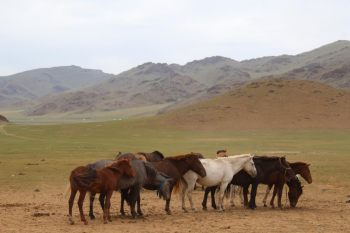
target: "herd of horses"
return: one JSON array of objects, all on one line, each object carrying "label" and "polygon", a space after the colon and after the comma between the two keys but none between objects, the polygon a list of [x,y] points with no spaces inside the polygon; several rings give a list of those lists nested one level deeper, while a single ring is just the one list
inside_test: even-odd
[{"label": "herd of horses", "polygon": [[[183,211],[187,212],[185,204],[185,197],[188,197],[192,210],[195,210],[191,195],[197,183],[205,188],[202,206],[203,210],[207,210],[207,197],[211,193],[211,206],[219,211],[224,211],[223,199],[225,195],[231,194],[231,205],[234,205],[232,192],[236,189],[230,189],[234,185],[243,188],[243,204],[248,208],[255,209],[257,188],[260,183],[268,185],[263,203],[265,207],[268,194],[273,187],[273,194],[270,204],[273,208],[276,194],[278,198],[278,207],[282,208],[281,200],[283,188],[286,183],[289,188],[288,197],[291,207],[295,207],[303,191],[303,187],[297,175],[302,177],[309,183],[313,182],[309,168],[310,164],[302,162],[291,163],[287,162],[285,157],[271,156],[257,156],[249,154],[221,157],[214,159],[206,159],[199,153],[191,153],[184,155],[165,157],[159,150],[151,153],[119,153],[114,160],[101,160],[85,166],[79,166],[72,171],[70,176],[69,223],[74,224],[72,217],[72,209],[75,197],[79,190],[78,204],[81,222],[87,223],[83,210],[83,204],[86,194],[90,192],[90,200],[89,217],[94,220],[93,204],[96,194],[99,193],[99,201],[103,211],[103,223],[111,221],[110,211],[112,192],[119,190],[121,194],[120,214],[125,215],[124,202],[126,201],[130,207],[130,212],[132,217],[142,216],[140,193],[142,189],[156,190],[159,197],[165,199],[165,210],[167,214],[171,214],[170,203],[172,192],[180,192]],[[215,201],[215,193],[218,193],[218,206]],[[250,185],[251,186],[249,202],[248,195]]]}]

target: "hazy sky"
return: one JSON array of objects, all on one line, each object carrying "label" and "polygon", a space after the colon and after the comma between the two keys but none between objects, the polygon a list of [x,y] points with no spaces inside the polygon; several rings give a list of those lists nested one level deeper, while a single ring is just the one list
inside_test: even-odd
[{"label": "hazy sky", "polygon": [[117,73],[147,61],[185,64],[189,61],[215,55],[220,55],[239,60],[271,55],[294,54],[309,50],[340,39],[350,40],[350,1],[331,0],[327,1],[317,0],[279,0],[205,1],[176,0],[172,1],[161,0],[157,1],[105,0],[21,0],[0,0],[0,75],[6,75],[30,69],[74,64],[87,68],[95,68],[111,73]]}]

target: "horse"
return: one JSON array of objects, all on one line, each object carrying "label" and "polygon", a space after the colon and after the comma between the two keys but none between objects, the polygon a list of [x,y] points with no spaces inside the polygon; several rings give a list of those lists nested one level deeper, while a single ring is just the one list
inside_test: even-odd
[{"label": "horse", "polygon": [[[163,173],[173,179],[173,185],[171,188],[171,192],[175,184],[175,188],[179,186],[182,176],[187,172],[191,170],[196,173],[201,177],[206,177],[206,171],[199,159],[199,154],[191,153],[189,154],[182,155],[171,157],[167,157],[160,161],[156,162],[152,162],[152,163],[158,171]],[[166,202],[165,210],[167,214],[171,215],[170,204],[170,197]]]},{"label": "horse", "polygon": [[257,171],[254,165],[253,156],[250,154],[244,154],[240,155],[226,157],[222,157],[215,159],[202,159],[200,160],[208,175],[204,177],[200,177],[192,171],[188,171],[183,177],[182,181],[181,186],[182,207],[183,211],[187,212],[185,205],[185,195],[187,194],[192,210],[195,210],[192,199],[192,191],[194,188],[196,182],[202,185],[209,187],[220,185],[219,206],[219,211],[223,211],[223,202],[224,192],[235,174],[244,169],[250,176],[254,177],[257,175]]},{"label": "horse", "polygon": [[160,173],[155,169],[151,163],[138,160],[132,160],[131,164],[133,168],[136,172],[136,176],[132,178],[122,177],[119,183],[121,191],[121,200],[120,213],[125,216],[124,207],[124,200],[126,200],[130,206],[130,210],[132,218],[136,218],[135,204],[137,204],[137,215],[142,216],[143,214],[140,207],[140,191],[142,187],[152,190],[158,190],[159,197],[164,197],[162,198],[166,200],[170,198],[170,190],[172,179],[169,178]]},{"label": "horse", "polygon": [[85,225],[87,225],[87,221],[84,215],[83,210],[83,203],[85,198],[86,192],[98,193],[102,193],[106,195],[106,199],[104,204],[103,221],[106,225],[107,221],[111,221],[110,212],[110,200],[114,190],[118,183],[122,175],[126,175],[130,177],[135,176],[135,172],[132,168],[128,160],[120,160],[120,161],[113,163],[110,165],[99,170],[95,170],[89,167],[85,166],[81,166],[76,168],[71,172],[70,179],[70,183],[71,193],[68,204],[69,206],[69,220],[71,224],[75,224],[72,218],[72,209],[74,201],[77,191],[80,193],[78,201],[78,205],[80,214],[81,221],[83,221]]},{"label": "horse", "polygon": [[[295,162],[293,163],[289,163],[290,166],[293,170],[295,174],[299,174],[302,177],[310,184],[312,183],[312,178],[311,173],[309,167],[312,164],[308,164],[304,162]],[[267,186],[266,192],[264,197],[263,200],[264,207],[267,207],[266,202],[271,189],[272,189],[273,185],[274,184],[271,184]],[[295,207],[297,203],[298,200],[293,199],[290,202],[291,207]],[[274,201],[275,195],[271,198],[271,202],[269,203],[273,203]],[[271,204],[272,206],[275,204]]]},{"label": "horse", "polygon": [[[283,186],[286,181],[288,182],[296,178],[295,174],[289,165],[284,157],[280,157],[272,156],[274,157],[262,156],[254,156],[253,160],[257,171],[257,176],[253,178],[243,170],[239,172],[235,175],[231,181],[231,184],[238,185],[243,187],[244,201],[244,206],[254,209],[256,208],[255,200],[257,188],[259,183],[266,184],[276,184],[278,193],[278,205],[281,209],[281,201]],[[211,198],[212,206],[215,210],[217,207],[215,201],[214,195],[215,195],[216,186],[206,188],[202,204],[203,209],[206,210],[207,209],[206,205],[209,192],[211,193]],[[250,200],[248,204],[248,189],[251,184],[252,186]]]},{"label": "horse", "polygon": [[[136,173],[135,177],[131,177],[122,176],[118,184],[115,189],[117,190],[121,189],[121,204],[120,211],[123,216],[124,214],[124,201],[126,198],[130,205],[132,217],[134,218],[136,217],[135,206],[136,201],[137,203],[137,212],[139,215],[143,215],[140,206],[140,189],[144,187],[153,190],[158,190],[158,197],[163,197],[165,200],[170,198],[170,184],[172,181],[171,179],[163,174],[161,174],[148,162],[138,159],[130,153],[119,156],[125,159],[129,158],[132,167]],[[105,164],[112,161],[110,160],[101,160],[87,166],[95,169],[99,169],[103,168]],[[90,199],[90,204],[89,215],[91,219],[94,219],[95,217],[93,213],[93,205],[95,194],[91,192]],[[99,199],[102,209],[104,209],[104,201],[105,195],[101,193]]]}]

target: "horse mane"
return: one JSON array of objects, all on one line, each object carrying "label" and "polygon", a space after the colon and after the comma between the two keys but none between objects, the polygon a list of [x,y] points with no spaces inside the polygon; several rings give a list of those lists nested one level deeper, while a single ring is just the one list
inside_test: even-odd
[{"label": "horse mane", "polygon": [[290,165],[292,165],[299,166],[297,165],[302,166],[307,166],[308,164],[304,162],[289,162]]},{"label": "horse mane", "polygon": [[256,156],[256,155],[253,157],[261,160],[270,161],[277,160],[281,159],[281,157],[275,156],[264,156],[266,155]]},{"label": "horse mane", "polygon": [[166,156],[165,160],[177,161],[186,159],[187,158],[198,158],[198,155],[196,154],[191,153],[189,154],[175,156],[167,157]]},{"label": "horse mane", "polygon": [[216,159],[222,159],[237,158],[241,158],[254,156],[251,154],[242,154],[240,155],[233,155],[226,157],[219,157]]}]

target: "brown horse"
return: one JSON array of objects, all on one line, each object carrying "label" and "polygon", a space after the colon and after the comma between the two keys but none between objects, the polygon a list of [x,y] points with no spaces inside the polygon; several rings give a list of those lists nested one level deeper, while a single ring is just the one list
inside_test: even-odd
[{"label": "brown horse", "polygon": [[[151,162],[158,171],[163,173],[169,177],[173,179],[171,190],[172,190],[175,184],[178,184],[183,175],[188,171],[191,170],[195,172],[202,177],[206,177],[206,171],[199,159],[198,154],[191,153],[189,154],[176,156],[172,157],[168,157],[163,160],[156,162]],[[167,214],[171,214],[170,207],[170,197],[166,202],[165,210]]]},{"label": "brown horse", "polygon": [[[289,163],[290,167],[291,167],[295,174],[299,174],[300,175],[310,184],[312,183],[312,178],[311,173],[309,167],[311,165],[304,162],[295,162],[293,163]],[[264,195],[263,203],[265,207],[267,206],[266,204],[267,198],[269,194],[270,191],[274,185],[275,184],[269,184],[266,190],[265,197]],[[277,191],[275,191],[276,188],[274,187],[273,195],[271,199],[270,204],[272,206],[274,206],[274,200]],[[290,198],[290,203],[291,207],[295,207],[298,201],[298,199],[294,199],[291,200]],[[292,193],[290,192],[295,189],[290,189],[289,197],[290,196],[294,194]]]},{"label": "brown horse", "polygon": [[134,177],[135,173],[130,164],[129,160],[120,160],[100,170],[95,170],[91,168],[86,166],[82,166],[78,167],[71,172],[70,179],[71,194],[69,200],[69,220],[72,225],[74,222],[72,219],[72,209],[74,201],[77,191],[80,193],[78,201],[78,205],[80,214],[81,222],[82,220],[86,226],[87,221],[84,215],[83,210],[83,203],[85,198],[86,192],[97,193],[102,193],[106,195],[105,206],[103,214],[103,220],[105,224],[107,221],[111,221],[110,212],[110,199],[122,175],[126,175],[130,177]]}]

